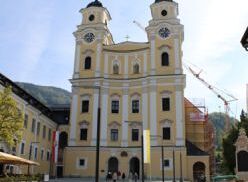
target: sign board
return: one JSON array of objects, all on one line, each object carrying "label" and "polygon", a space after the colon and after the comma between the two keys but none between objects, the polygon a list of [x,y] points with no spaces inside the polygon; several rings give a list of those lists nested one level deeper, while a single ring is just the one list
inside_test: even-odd
[{"label": "sign board", "polygon": [[144,163],[150,163],[150,130],[144,130],[143,133],[143,138],[144,148],[143,146],[144,152]]}]

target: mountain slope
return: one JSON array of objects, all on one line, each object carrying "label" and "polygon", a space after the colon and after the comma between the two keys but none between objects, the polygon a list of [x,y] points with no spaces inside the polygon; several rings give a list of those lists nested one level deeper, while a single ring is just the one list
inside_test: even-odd
[{"label": "mountain slope", "polygon": [[[214,112],[209,114],[209,118],[212,122],[215,127],[216,131],[216,146],[219,148],[221,148],[222,144],[222,138],[224,133],[225,117],[226,117],[224,113],[216,112]],[[230,117],[230,121],[232,125],[233,124],[239,121],[232,117]]]},{"label": "mountain slope", "polygon": [[47,106],[58,105],[70,104],[70,92],[60,88],[47,86],[41,86],[33,84],[20,82],[16,82],[16,84],[41,102],[45,105]]}]

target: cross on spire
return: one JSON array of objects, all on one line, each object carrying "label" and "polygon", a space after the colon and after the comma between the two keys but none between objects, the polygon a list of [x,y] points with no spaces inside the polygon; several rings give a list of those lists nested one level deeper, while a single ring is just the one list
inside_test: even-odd
[{"label": "cross on spire", "polygon": [[128,34],[125,38],[127,39],[127,42],[129,40],[130,36]]}]

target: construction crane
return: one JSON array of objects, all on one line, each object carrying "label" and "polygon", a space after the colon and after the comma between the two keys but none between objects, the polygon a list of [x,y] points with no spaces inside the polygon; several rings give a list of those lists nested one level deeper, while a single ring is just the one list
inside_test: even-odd
[{"label": "construction crane", "polygon": [[132,22],[135,24],[141,29],[145,32],[146,32],[145,28],[138,22],[135,20]]},{"label": "construction crane", "polygon": [[[200,81],[210,90],[220,99],[224,102],[225,114],[225,127],[224,129],[226,132],[230,130],[230,121],[229,114],[230,108],[229,103],[235,101],[239,100],[233,96],[232,95],[225,92],[221,90],[216,87],[211,85],[202,78],[201,79],[200,75],[202,72],[202,70],[198,73],[195,71],[190,67],[185,64],[184,63],[184,67],[190,71],[193,75],[194,76]],[[219,92],[224,92],[225,94],[231,98],[232,99],[228,100]]]}]

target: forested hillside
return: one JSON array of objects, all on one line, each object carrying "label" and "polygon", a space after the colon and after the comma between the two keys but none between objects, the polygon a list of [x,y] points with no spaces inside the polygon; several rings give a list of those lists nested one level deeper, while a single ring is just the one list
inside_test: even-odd
[{"label": "forested hillside", "polygon": [[15,83],[22,88],[34,97],[44,104],[48,106],[56,105],[61,104],[70,104],[70,92],[60,88],[47,86],[41,86],[28,83],[18,82]]}]

